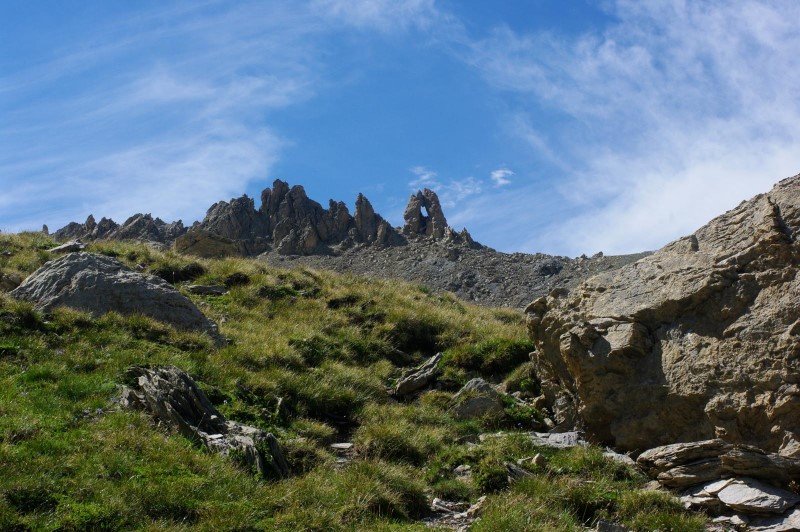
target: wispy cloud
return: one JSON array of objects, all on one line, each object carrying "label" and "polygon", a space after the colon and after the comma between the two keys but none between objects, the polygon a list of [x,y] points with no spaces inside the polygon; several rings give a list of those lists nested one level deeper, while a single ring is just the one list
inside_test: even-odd
[{"label": "wispy cloud", "polygon": [[428,29],[442,19],[443,14],[436,6],[434,0],[316,0],[313,7],[346,24],[361,28],[377,29],[386,32],[406,30],[412,27],[423,30]]},{"label": "wispy cloud", "polygon": [[442,186],[438,179],[437,173],[423,166],[415,166],[410,168],[410,172],[416,176],[409,183],[410,188],[415,189],[426,187],[429,188],[436,188]]},{"label": "wispy cloud", "polygon": [[[703,224],[706,220],[800,169],[798,158],[800,102],[796,89],[800,82],[800,32],[792,21],[800,19],[800,4],[791,1],[694,3],[675,1],[648,3],[621,0],[608,4],[617,22],[601,33],[592,32],[570,39],[550,34],[520,34],[508,28],[497,28],[488,38],[470,43],[469,60],[495,88],[525,96],[531,109],[544,108],[560,114],[560,124],[544,133],[521,119],[520,135],[550,159],[565,162],[552,165],[563,172],[551,201],[561,203],[564,213],[554,224],[530,236],[525,247],[575,253],[596,251],[625,252],[656,247]],[[520,221],[531,219],[529,200],[538,192],[532,187],[503,206]],[[524,103],[519,110],[521,116],[529,109]]]},{"label": "wispy cloud", "polygon": [[495,188],[502,187],[511,184],[509,177],[515,175],[514,172],[507,168],[499,168],[490,172],[490,177],[494,184]]}]

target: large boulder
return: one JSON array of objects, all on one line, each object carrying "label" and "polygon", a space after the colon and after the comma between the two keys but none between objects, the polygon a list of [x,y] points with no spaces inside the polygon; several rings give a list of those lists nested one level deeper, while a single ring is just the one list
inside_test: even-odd
[{"label": "large boulder", "polygon": [[289,467],[276,438],[271,434],[256,428],[225,419],[212,404],[190,376],[175,366],[149,368],[137,366],[129,369],[127,376],[130,384],[123,389],[121,401],[122,406],[147,412],[160,422],[177,431],[184,436],[200,443],[210,450],[225,455],[235,455],[248,467],[266,477],[286,477],[289,473]]},{"label": "large boulder", "polygon": [[123,314],[141,314],[172,325],[179,329],[204,332],[219,340],[219,336],[216,325],[210,320],[187,298],[161,278],[132,271],[114,258],[90,253],[81,252],[68,254],[58,259],[48,262],[32,274],[10,294],[17,299],[33,302],[39,310],[48,311],[61,306],[69,307],[88,312],[96,316],[114,311]]},{"label": "large boulder", "polygon": [[800,452],[800,280],[797,275],[800,258],[800,175],[780,182],[768,194],[761,194],[718,217],[692,235],[677,240],[653,254],[623,268],[594,276],[568,293],[562,289],[533,302],[527,310],[530,333],[537,347],[534,357],[550,405],[560,421],[580,423],[594,440],[628,450],[641,450],[668,443],[719,438],[732,443],[747,443],[791,457]]}]

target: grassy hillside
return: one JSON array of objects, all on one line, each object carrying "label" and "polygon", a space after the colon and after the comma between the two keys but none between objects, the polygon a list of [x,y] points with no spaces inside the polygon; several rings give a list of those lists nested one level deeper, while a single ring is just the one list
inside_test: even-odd
[{"label": "grassy hillside", "polygon": [[[218,349],[205,337],[176,331],[150,319],[109,314],[97,320],[67,308],[46,316],[0,292],[0,529],[173,529],[244,530],[427,529],[421,522],[432,496],[473,502],[483,493],[491,494],[478,530],[580,530],[603,516],[642,530],[702,530],[703,519],[684,513],[677,502],[665,494],[640,490],[646,480],[632,470],[603,458],[598,448],[557,451],[538,449],[516,431],[530,430],[538,411],[510,406],[503,415],[477,421],[455,421],[448,412],[450,396],[470,378],[478,375],[531,395],[537,392],[527,355],[531,348],[519,313],[470,306],[457,299],[398,282],[376,282],[311,270],[281,270],[243,259],[201,261],[155,251],[141,244],[106,243],[90,245],[90,251],[113,255],[133,268],[161,275],[184,291],[187,282],[229,285],[226,296],[190,296],[232,342]],[[120,410],[115,401],[127,367],[136,364],[172,364],[188,370],[226,417],[271,431],[281,440],[295,475],[283,481],[256,478],[226,458],[207,453],[179,435],[166,433],[144,414]],[[54,243],[39,234],[0,235],[0,273],[25,276],[51,258],[46,250]],[[387,391],[404,369],[439,351],[444,352],[443,389],[427,392],[411,403],[396,402]],[[530,466],[534,476],[508,486],[502,463],[540,453],[548,459],[546,466]],[[354,441],[356,455],[350,463],[338,464],[329,443]],[[458,480],[452,470],[462,464],[472,465],[472,478]],[[509,431],[509,436],[478,442],[479,433]]]}]

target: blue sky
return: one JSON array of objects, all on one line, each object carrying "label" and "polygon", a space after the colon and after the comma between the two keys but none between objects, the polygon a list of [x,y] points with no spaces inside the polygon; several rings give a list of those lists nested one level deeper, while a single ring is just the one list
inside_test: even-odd
[{"label": "blue sky", "polygon": [[570,1],[338,0],[230,2],[3,1],[0,8],[0,229],[56,228],[92,213],[121,220],[138,211],[191,223],[215,201],[247,193],[255,197],[277,177],[304,186],[311,197],[324,204],[329,197],[352,202],[363,191],[382,214],[398,225],[409,193],[425,185],[438,190],[451,226],[467,227],[478,240],[501,250],[567,254],[628,252],[657,248],[786,177],[800,172],[800,3],[793,1]]}]

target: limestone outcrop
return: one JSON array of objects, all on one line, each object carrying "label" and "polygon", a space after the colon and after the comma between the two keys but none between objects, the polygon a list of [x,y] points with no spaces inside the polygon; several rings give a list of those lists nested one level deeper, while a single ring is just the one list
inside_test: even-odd
[{"label": "limestone outcrop", "polygon": [[692,235],[677,240],[653,254],[621,268],[589,278],[570,292],[557,290],[532,302],[527,309],[529,331],[537,349],[532,357],[543,381],[542,387],[559,423],[580,425],[593,440],[625,450],[642,450],[665,444],[718,438],[726,442],[750,444],[785,457],[800,457],[800,280],[797,276],[800,257],[800,175],[780,182],[769,193],[761,194],[718,217]]},{"label": "limestone outcrop", "polygon": [[151,368],[136,366],[128,370],[126,377],[130,384],[122,390],[121,406],[147,412],[160,422],[177,431],[185,437],[198,442],[211,451],[236,456],[248,468],[270,478],[283,478],[289,476],[289,467],[277,439],[271,434],[256,428],[225,419],[187,373],[173,366]]},{"label": "limestone outcrop", "polygon": [[63,306],[85,311],[97,316],[110,312],[117,312],[121,314],[141,314],[172,325],[179,329],[208,333],[217,341],[221,341],[216,325],[210,320],[187,298],[161,278],[132,271],[114,258],[85,252],[67,254],[46,263],[32,274],[19,286],[9,293],[17,299],[33,302],[38,310],[47,311]]}]

